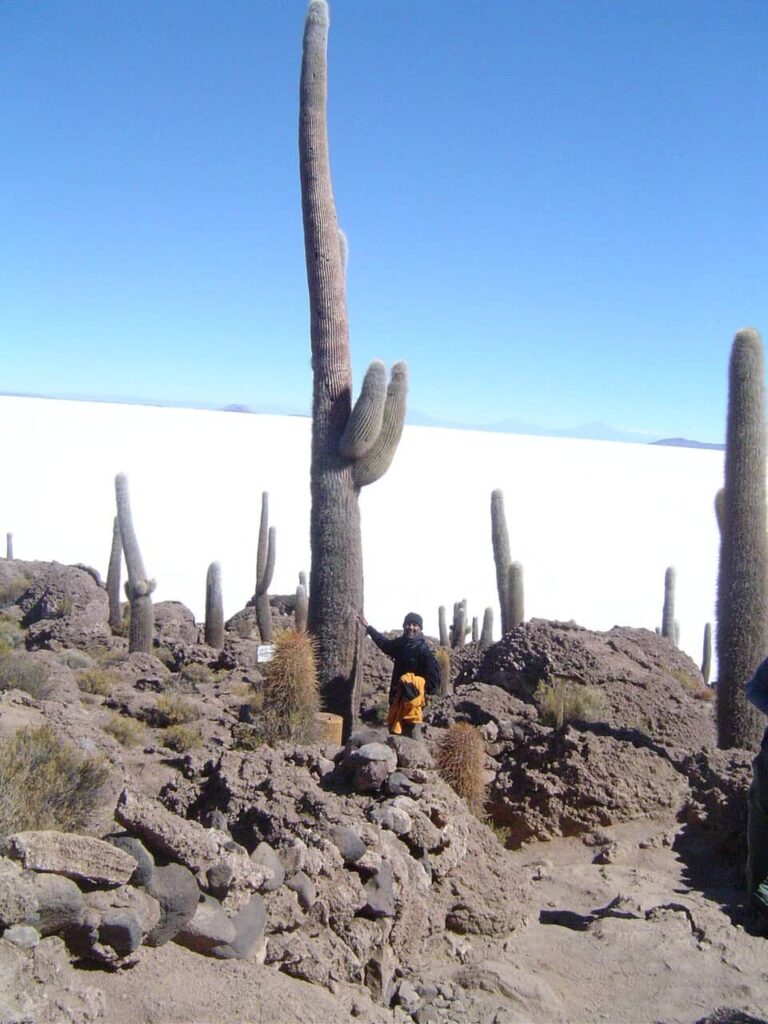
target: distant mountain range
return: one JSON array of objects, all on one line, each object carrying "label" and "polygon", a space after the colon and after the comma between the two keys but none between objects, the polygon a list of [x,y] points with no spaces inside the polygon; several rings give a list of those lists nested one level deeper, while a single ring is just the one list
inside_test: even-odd
[{"label": "distant mountain range", "polygon": [[[417,410],[408,410],[406,424],[460,430],[469,430],[500,433],[646,444],[714,450],[724,450],[724,444],[705,442],[682,438],[658,438],[652,435],[620,430],[609,425],[596,421],[569,428],[548,428],[511,418],[484,425],[472,424],[432,417]],[[223,407],[208,403],[198,403],[186,401],[166,401],[142,399],[126,396],[114,396],[107,398],[97,398],[86,396],[0,392],[0,396],[56,399],[179,408],[190,408],[246,414],[309,416],[309,410],[300,410],[295,407],[276,403],[264,404],[254,407],[242,404],[231,404]]]}]

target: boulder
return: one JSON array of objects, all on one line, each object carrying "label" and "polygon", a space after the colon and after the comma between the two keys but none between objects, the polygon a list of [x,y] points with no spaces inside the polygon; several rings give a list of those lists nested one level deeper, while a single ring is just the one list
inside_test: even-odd
[{"label": "boulder", "polygon": [[236,938],[236,930],[220,902],[212,896],[203,894],[192,917],[183,925],[174,938],[174,942],[202,954],[209,954],[214,947],[232,943]]},{"label": "boulder", "polygon": [[145,941],[148,946],[160,946],[171,940],[194,915],[200,898],[200,890],[191,871],[180,864],[170,864],[156,867],[151,879],[146,888],[148,893],[158,902],[160,909],[160,917],[157,925],[148,934]]},{"label": "boulder", "polygon": [[40,872],[51,872],[89,884],[116,885],[126,883],[133,873],[136,865],[133,857],[107,842],[86,836],[49,830],[15,833],[7,838],[7,850],[10,857],[21,862],[25,868]]},{"label": "boulder", "polygon": [[210,955],[220,959],[232,959],[253,960],[263,964],[266,951],[265,929],[266,923],[266,906],[261,896],[255,893],[249,902],[230,919],[236,935],[232,941],[213,946],[210,950]]}]

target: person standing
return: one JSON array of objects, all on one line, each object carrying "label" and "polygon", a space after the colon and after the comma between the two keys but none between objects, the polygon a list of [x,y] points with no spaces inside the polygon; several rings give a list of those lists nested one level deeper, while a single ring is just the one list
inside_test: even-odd
[{"label": "person standing", "polygon": [[357,616],[367,633],[382,652],[394,661],[389,694],[389,709],[388,722],[390,733],[397,735],[402,734],[420,739],[426,696],[439,691],[440,675],[438,663],[423,635],[423,621],[421,615],[410,611],[403,620],[403,632],[399,637],[388,638],[373,628],[362,615]]}]

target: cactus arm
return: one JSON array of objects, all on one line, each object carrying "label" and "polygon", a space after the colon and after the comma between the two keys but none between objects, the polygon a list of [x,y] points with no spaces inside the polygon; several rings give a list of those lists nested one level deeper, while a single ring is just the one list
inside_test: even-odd
[{"label": "cactus arm", "polygon": [[129,496],[127,476],[119,473],[115,480],[117,512],[121,541],[128,573],[128,580],[124,586],[130,605],[129,640],[129,652],[151,653],[154,627],[154,617],[151,595],[156,586],[156,581],[147,578],[146,572],[133,525]]},{"label": "cactus arm", "polygon": [[384,407],[382,425],[379,435],[371,449],[353,463],[353,479],[355,487],[359,489],[379,479],[390,466],[402,433],[405,417],[408,380],[407,365],[403,362],[398,362],[392,367],[391,376]]},{"label": "cactus arm", "polygon": [[371,449],[381,433],[387,391],[386,368],[381,361],[376,360],[371,363],[366,373],[359,396],[348,420],[340,442],[340,453],[344,458],[353,460],[361,457]]},{"label": "cactus arm", "polygon": [[111,548],[106,581],[106,587],[108,596],[109,610],[108,620],[110,627],[115,628],[121,625],[120,592],[120,583],[122,552],[122,547],[118,517],[115,516],[113,522],[113,531]]},{"label": "cactus arm", "polygon": [[507,609],[508,629],[522,625],[525,621],[524,598],[524,574],[523,565],[519,562],[511,562],[508,569],[507,588]]}]

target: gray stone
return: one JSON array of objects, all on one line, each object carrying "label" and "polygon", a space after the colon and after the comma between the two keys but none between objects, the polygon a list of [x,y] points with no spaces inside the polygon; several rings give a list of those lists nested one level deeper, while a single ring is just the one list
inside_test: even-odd
[{"label": "gray stone", "polygon": [[354,759],[356,764],[364,761],[373,762],[384,761],[389,767],[389,771],[394,771],[397,765],[397,756],[388,745],[378,742],[371,742],[363,745],[359,748],[350,756],[350,760]]},{"label": "gray stone", "polygon": [[226,894],[233,880],[235,872],[234,867],[229,861],[221,860],[209,868],[206,873],[207,885],[208,890],[215,894],[222,895]]},{"label": "gray stone", "polygon": [[161,911],[159,902],[143,889],[129,884],[115,889],[94,891],[85,895],[84,899],[87,906],[98,912],[102,920],[110,919],[116,915],[128,914],[138,922],[143,937],[147,935],[160,923]]},{"label": "gray stone", "polygon": [[342,825],[336,825],[329,830],[329,837],[333,841],[340,851],[345,863],[354,863],[364,856],[367,849],[366,845],[353,829]]},{"label": "gray stone", "polygon": [[396,767],[409,768],[433,768],[433,760],[427,745],[421,740],[403,736],[389,735],[386,742],[396,756]]},{"label": "gray stone", "polygon": [[266,868],[273,873],[273,878],[264,883],[262,890],[269,892],[278,889],[283,883],[285,876],[285,871],[278,855],[268,843],[261,841],[251,855],[251,860],[256,864]]},{"label": "gray stone", "polygon": [[37,904],[37,911],[26,919],[25,923],[32,925],[44,936],[59,934],[78,924],[82,921],[85,907],[82,893],[76,884],[68,878],[52,874],[36,874],[33,879]]},{"label": "gray stone", "polygon": [[266,925],[266,906],[261,896],[255,894],[246,906],[230,919],[234,927],[235,937],[231,942],[215,945],[210,950],[210,956],[222,959],[231,959],[254,960],[263,964],[266,951],[265,929]]},{"label": "gray stone", "polygon": [[387,783],[387,789],[391,796],[407,795],[416,798],[420,796],[423,791],[423,787],[414,782],[406,775],[403,772],[395,771],[388,776]]},{"label": "gray stone", "polygon": [[105,913],[98,927],[98,940],[100,944],[111,947],[121,959],[130,955],[141,945],[142,937],[142,928],[135,916],[128,911],[116,911]]},{"label": "gray stone", "polygon": [[360,765],[355,769],[352,781],[354,791],[361,794],[371,794],[379,792],[386,783],[389,773],[389,764],[384,761],[369,761]]},{"label": "gray stone", "polygon": [[369,814],[370,820],[381,827],[392,831],[399,835],[406,835],[412,829],[412,820],[406,811],[389,803],[385,803],[372,808]]},{"label": "gray stone", "polygon": [[0,861],[0,928],[10,926],[26,919],[37,910],[37,904],[32,876],[25,874],[17,863],[2,857]]},{"label": "gray stone", "polygon": [[191,871],[179,864],[171,864],[161,867],[156,867],[146,891],[159,902],[161,911],[160,923],[147,935],[145,942],[150,946],[160,946],[172,939],[185,924],[192,919],[196,911],[200,896],[199,888]]},{"label": "gray stone", "polygon": [[396,909],[394,890],[394,882],[392,868],[388,861],[383,861],[378,871],[365,885],[366,901],[361,911],[364,915],[376,918],[381,917],[395,917]]},{"label": "gray stone", "polygon": [[298,871],[287,879],[285,883],[287,887],[296,892],[298,896],[300,904],[304,910],[309,910],[314,904],[316,900],[316,891],[314,883],[311,880],[303,871]]},{"label": "gray stone", "polygon": [[8,853],[13,859],[21,861],[25,868],[40,872],[50,872],[80,881],[104,885],[118,885],[127,882],[135,870],[135,860],[131,855],[107,842],[86,836],[49,830],[16,833],[7,838]]},{"label": "gray stone", "polygon": [[438,1009],[431,1005],[427,1005],[419,1008],[413,1016],[417,1024],[438,1024],[444,1019]]},{"label": "gray stone", "polygon": [[154,860],[141,841],[127,832],[110,834],[105,838],[108,842],[131,855],[136,862],[136,867],[129,880],[130,884],[137,886],[146,886],[149,882],[155,867]]},{"label": "gray stone", "polygon": [[37,929],[29,925],[18,924],[14,924],[4,930],[2,937],[6,940],[21,948],[30,949],[37,946],[41,938],[41,936]]},{"label": "gray stone", "polygon": [[176,943],[203,954],[209,954],[214,947],[232,943],[236,938],[236,929],[218,900],[206,894],[199,902],[194,915],[178,932],[174,939]]},{"label": "gray stone", "polygon": [[408,1013],[414,1014],[422,1004],[422,1000],[413,982],[406,978],[401,981],[398,990],[398,1002]]}]

